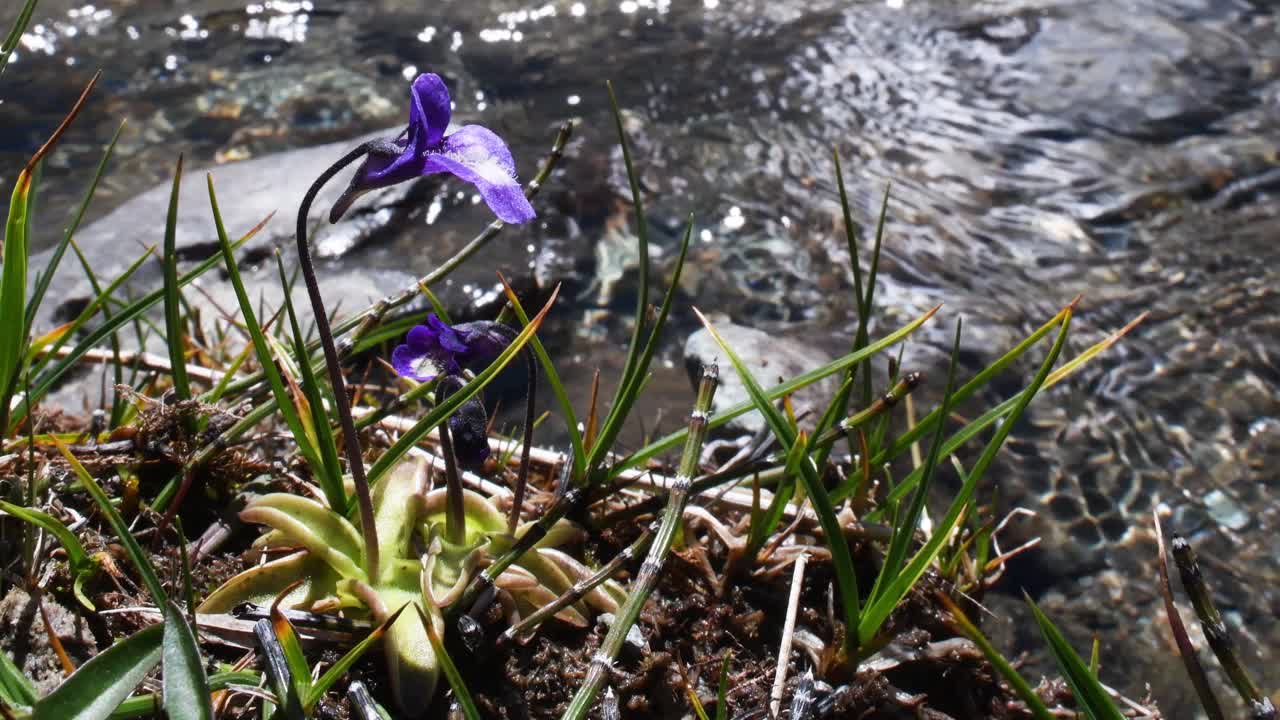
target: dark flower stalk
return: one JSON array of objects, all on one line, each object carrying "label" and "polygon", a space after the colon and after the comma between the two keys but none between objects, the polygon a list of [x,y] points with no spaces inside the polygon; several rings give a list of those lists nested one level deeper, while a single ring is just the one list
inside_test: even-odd
[{"label": "dark flower stalk", "polygon": [[535,215],[515,175],[515,165],[507,146],[495,133],[479,125],[468,125],[449,132],[452,108],[447,87],[437,74],[422,74],[412,84],[408,127],[395,140],[376,140],[361,144],[320,174],[304,196],[298,212],[296,237],[300,262],[335,399],[335,408],[344,437],[345,452],[356,492],[365,544],[367,569],[372,577],[378,577],[378,546],[370,488],[364,470],[358,434],[352,415],[338,354],[310,256],[306,222],[316,195],[336,174],[356,160],[364,158],[349,185],[330,210],[329,221],[335,224],[360,196],[368,192],[427,175],[447,173],[474,185],[498,218],[509,223],[523,223]]},{"label": "dark flower stalk", "polygon": [[[309,249],[306,225],[311,206],[320,189],[341,170],[370,151],[370,142],[354,149],[322,173],[313,183],[304,196],[298,211],[296,236],[300,265],[315,319],[335,402],[335,410],[342,430],[345,451],[357,498],[365,547],[367,568],[371,577],[378,577],[378,542],[371,495],[363,464],[358,432],[355,426],[345,386],[344,378],[324,303],[320,293]],[[345,508],[332,508],[341,513]]]}]

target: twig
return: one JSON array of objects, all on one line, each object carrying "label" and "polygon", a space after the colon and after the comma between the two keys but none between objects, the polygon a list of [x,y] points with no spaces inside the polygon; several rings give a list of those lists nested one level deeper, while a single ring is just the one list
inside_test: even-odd
[{"label": "twig", "polygon": [[1251,711],[1251,717],[1255,720],[1276,720],[1276,710],[1270,699],[1261,692],[1248,673],[1236,652],[1232,639],[1223,620],[1212,599],[1210,591],[1200,571],[1194,551],[1186,540],[1174,533],[1171,543],[1174,560],[1178,567],[1184,588],[1190,597],[1209,645],[1235,688]]},{"label": "twig", "polygon": [[1216,697],[1209,684],[1207,676],[1174,603],[1173,593],[1168,571],[1168,560],[1158,512],[1153,509],[1153,517],[1158,549],[1158,568],[1160,580],[1160,589],[1163,596],[1169,625],[1186,671],[1191,680],[1202,705],[1210,720],[1224,720],[1224,716]]},{"label": "twig", "polygon": [[777,719],[781,710],[782,697],[789,665],[800,595],[809,554],[805,553],[797,557],[795,561],[787,609],[771,694],[770,707],[771,716]]},{"label": "twig", "polygon": [[676,478],[669,495],[667,509],[658,532],[624,603],[596,654],[592,657],[586,677],[563,717],[567,720],[580,720],[585,717],[609,675],[609,671],[642,607],[657,584],[658,577],[681,521],[707,430],[707,423],[718,380],[717,365],[704,365],[694,409],[689,418],[687,439]]},{"label": "twig", "polygon": [[507,629],[502,636],[504,640],[518,639],[522,635],[532,630],[565,607],[578,601],[590,591],[610,578],[627,562],[633,557],[646,549],[653,534],[653,526],[645,529],[635,541],[594,574],[577,582],[568,590],[552,602],[542,607],[515,625]]},{"label": "twig", "polygon": [[[121,351],[118,356],[120,365],[130,366],[136,363],[143,368],[171,374],[172,368],[168,358],[147,352]],[[190,377],[215,385],[225,376],[222,372],[201,366],[188,364],[184,366]],[[117,358],[111,350],[91,349],[81,355],[78,361],[103,364],[114,364]],[[54,357],[65,358],[73,353],[74,349],[63,346],[58,348],[52,353]]]}]

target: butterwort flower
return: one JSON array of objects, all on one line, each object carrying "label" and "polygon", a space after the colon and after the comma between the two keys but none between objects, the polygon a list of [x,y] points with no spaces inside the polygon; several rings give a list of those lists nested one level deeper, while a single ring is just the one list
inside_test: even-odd
[{"label": "butterwort flower", "polygon": [[412,83],[408,128],[394,141],[376,141],[368,145],[369,151],[346,190],[331,209],[330,222],[337,222],[359,196],[370,191],[427,175],[449,173],[475,186],[484,200],[497,217],[507,223],[519,224],[531,220],[535,214],[516,177],[514,161],[508,147],[495,133],[479,125],[466,125],[448,133],[451,116],[451,101],[447,86],[437,74],[426,73],[418,76]]},{"label": "butterwort flower", "polygon": [[[440,377],[438,401],[442,401],[465,384],[461,369],[473,363],[491,361],[507,347],[515,336],[514,330],[500,323],[483,321],[449,325],[432,313],[428,317],[425,325],[417,325],[409,331],[404,344],[397,346],[392,353],[392,364],[399,375],[425,383]],[[479,398],[473,398],[462,405],[448,420],[457,459],[465,468],[480,467],[489,454],[486,431],[488,418]]]}]

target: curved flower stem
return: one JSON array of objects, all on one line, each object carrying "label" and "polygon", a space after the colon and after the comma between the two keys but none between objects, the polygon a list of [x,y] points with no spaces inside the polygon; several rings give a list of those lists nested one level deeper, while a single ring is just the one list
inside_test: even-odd
[{"label": "curved flower stem", "polygon": [[366,143],[354,149],[324,171],[313,183],[305,194],[298,211],[296,233],[299,260],[321,342],[334,399],[336,412],[344,435],[345,451],[357,498],[365,547],[367,571],[371,578],[379,578],[378,541],[370,490],[363,465],[358,433],[355,427],[338,354],[316,278],[310,254],[307,233],[307,220],[311,205],[320,189],[340,171],[348,165],[368,153],[374,143]]},{"label": "curved flower stem", "polygon": [[[449,418],[445,417],[438,426],[438,434],[440,446],[445,461],[446,489],[445,539],[451,544],[460,545],[465,542],[466,530],[465,509],[462,484],[449,426]],[[453,376],[445,376],[439,386],[437,401],[443,403],[451,393],[462,386],[461,380]]]}]

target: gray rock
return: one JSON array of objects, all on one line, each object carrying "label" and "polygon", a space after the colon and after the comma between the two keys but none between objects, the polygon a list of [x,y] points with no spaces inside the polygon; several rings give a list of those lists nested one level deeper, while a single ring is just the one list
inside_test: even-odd
[{"label": "gray rock", "polygon": [[[233,240],[274,212],[270,222],[241,250],[241,257],[262,258],[273,246],[293,246],[295,213],[305,191],[322,171],[356,145],[372,138],[396,134],[392,129],[349,140],[265,156],[241,162],[184,172],[176,229],[176,245],[182,267],[218,252],[205,176],[212,174],[224,225]],[[150,245],[156,246],[157,256],[161,250],[170,189],[167,183],[149,189],[76,233],[75,238],[103,285],[123,272]],[[379,230],[397,222],[406,211],[401,207],[417,183],[404,183],[362,196],[340,224],[330,225],[325,218],[332,203],[344,189],[357,162],[321,189],[310,212],[314,256],[333,257],[351,251]],[[69,318],[92,297],[90,285],[70,250],[60,263],[36,321],[36,331],[46,330]],[[147,293],[162,284],[161,263],[149,260],[119,292],[119,297]],[[49,265],[52,249],[31,257],[32,273],[40,272]]]},{"label": "gray rock", "polygon": [[[777,335],[734,324],[726,318],[713,316],[709,318],[726,343],[741,357],[755,378],[765,388],[784,380],[788,380],[832,361],[831,356],[799,339]],[[729,364],[726,356],[706,329],[699,329],[686,340],[684,351],[685,364],[691,379],[695,383],[704,365],[715,361],[721,366],[720,381],[714,400],[714,410],[718,412],[750,399],[745,386]],[[808,412],[807,424],[812,426],[839,387],[833,379],[827,378],[796,393],[792,399],[796,414]],[[754,433],[765,427],[765,421],[757,410],[734,419],[728,426],[731,430]]]}]

